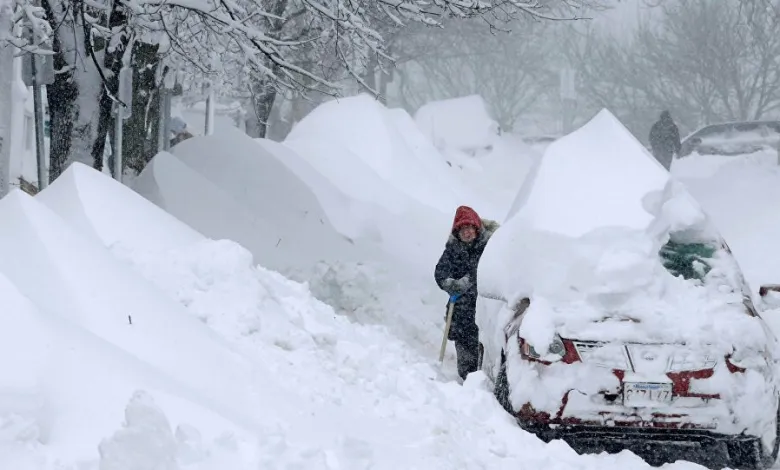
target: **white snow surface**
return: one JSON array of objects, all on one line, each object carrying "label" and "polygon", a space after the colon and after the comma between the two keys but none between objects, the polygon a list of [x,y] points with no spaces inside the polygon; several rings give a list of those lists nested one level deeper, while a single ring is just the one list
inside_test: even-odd
[{"label": "white snow surface", "polygon": [[320,261],[347,261],[361,259],[352,241],[334,228],[315,195],[301,179],[250,138],[236,130],[216,136],[196,137],[180,143],[173,150],[175,154],[162,153],[156,156],[133,183],[134,189],[148,199],[210,238],[225,238],[237,241],[250,250],[258,263],[302,280],[308,278],[312,266]]},{"label": "white snow surface", "polygon": [[341,188],[358,197],[375,194],[373,202],[387,203],[388,199],[397,201],[396,208],[405,209],[404,196],[413,200],[416,205],[428,205],[433,209],[444,212],[479,197],[474,192],[457,184],[440,156],[413,124],[410,116],[404,110],[389,110],[367,94],[329,101],[316,108],[293,128],[283,143],[307,158],[311,165]]},{"label": "white snow surface", "polygon": [[417,125],[436,147],[443,151],[448,149],[461,150],[478,150],[492,145],[499,131],[497,122],[490,117],[485,103],[480,95],[469,95],[460,97],[430,102],[420,107],[415,114],[414,118]]},{"label": "white snow surface", "polygon": [[704,207],[729,244],[754,292],[763,284],[780,284],[780,256],[776,255],[777,240],[780,240],[780,214],[777,209],[780,199],[780,167],[777,163],[775,150],[763,153],[736,157],[692,156],[676,161],[672,169],[674,176],[684,183],[691,193]]},{"label": "white snow surface", "polygon": [[[481,373],[472,375],[464,385],[441,381],[428,359],[380,327],[355,323],[313,298],[305,286],[254,264],[251,253],[232,241],[200,238],[147,201],[85,166],[73,165],[60,184],[50,186],[36,200],[16,190],[0,202],[0,288],[5,307],[0,314],[9,328],[0,329],[0,356],[4,372],[0,378],[0,468],[76,470],[318,468],[424,469],[550,467],[569,469],[646,468],[639,458],[628,452],[611,456],[579,456],[559,441],[548,445],[520,430],[495,402]],[[123,230],[110,230],[115,214],[105,208],[128,206]],[[160,225],[148,233],[138,229],[150,221]],[[692,464],[678,463],[670,468],[695,468]]]}]

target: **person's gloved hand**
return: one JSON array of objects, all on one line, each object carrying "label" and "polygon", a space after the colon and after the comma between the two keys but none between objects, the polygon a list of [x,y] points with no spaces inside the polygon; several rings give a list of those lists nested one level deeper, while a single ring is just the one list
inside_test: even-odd
[{"label": "person's gloved hand", "polygon": [[450,295],[457,294],[463,294],[467,292],[472,285],[468,275],[467,275],[457,280],[451,279],[453,278],[448,278],[442,283],[445,291],[447,291]]}]

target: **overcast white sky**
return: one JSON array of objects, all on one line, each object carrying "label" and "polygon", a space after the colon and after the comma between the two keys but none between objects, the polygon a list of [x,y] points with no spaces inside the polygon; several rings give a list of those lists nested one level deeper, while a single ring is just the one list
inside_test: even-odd
[{"label": "overcast white sky", "polygon": [[593,22],[601,27],[606,27],[611,29],[616,32],[630,30],[636,26],[640,17],[648,17],[648,9],[641,0],[617,0],[613,9],[594,15]]}]

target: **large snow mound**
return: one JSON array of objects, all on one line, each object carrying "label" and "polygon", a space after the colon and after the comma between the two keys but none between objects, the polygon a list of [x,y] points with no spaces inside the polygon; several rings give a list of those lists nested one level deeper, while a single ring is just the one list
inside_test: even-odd
[{"label": "large snow mound", "polygon": [[296,125],[283,143],[295,150],[322,174],[355,198],[373,197],[372,202],[389,203],[388,198],[399,201],[394,205],[402,210],[407,207],[403,196],[410,198],[418,205],[426,205],[436,210],[446,212],[461,204],[473,203],[478,196],[469,188],[457,184],[440,155],[426,140],[411,123],[411,118],[402,110],[389,110],[367,94],[331,101],[319,106]]},{"label": "large snow mound", "polygon": [[438,149],[444,151],[448,149],[471,151],[491,146],[499,132],[498,125],[490,116],[485,103],[480,95],[470,95],[461,97],[431,102],[420,107],[415,114],[414,118],[417,125],[422,131]]},{"label": "large snow mound", "polygon": [[121,240],[131,239],[149,244],[148,249],[164,249],[204,239],[202,235],[161,209],[157,208],[132,190],[122,185],[117,185],[111,180],[81,163],[74,163],[48,187],[36,196],[37,200],[41,201],[86,236],[92,236],[109,246]]},{"label": "large snow mound", "polygon": [[531,178],[517,197],[510,211],[509,217],[518,217],[533,225],[533,229],[576,237],[598,228],[611,226],[644,229],[654,218],[644,207],[650,197],[663,191],[669,179],[669,175],[610,112],[603,110],[584,126],[549,146]]},{"label": "large snow mound", "polygon": [[379,235],[375,232],[377,215],[385,210],[385,206],[375,202],[354,198],[317,171],[307,160],[291,148],[281,143],[266,139],[254,139],[262,148],[300,178],[316,196],[328,218],[339,232],[352,239],[364,237],[370,238]]},{"label": "large snow mound", "polygon": [[135,191],[184,222],[210,238],[235,240],[250,250],[259,263],[300,279],[307,279],[312,266],[322,261],[358,259],[354,243],[334,228],[316,196],[300,178],[250,138],[237,132],[218,136],[198,137],[185,141],[175,147],[175,156],[164,152],[157,155],[133,183]]}]

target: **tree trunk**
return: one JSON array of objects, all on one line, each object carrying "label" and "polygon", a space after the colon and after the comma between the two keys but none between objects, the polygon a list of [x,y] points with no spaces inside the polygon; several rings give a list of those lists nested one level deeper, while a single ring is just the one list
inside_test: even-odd
[{"label": "tree trunk", "polygon": [[[112,116],[113,98],[117,96],[119,85],[119,77],[122,66],[122,59],[129,42],[129,33],[122,34],[119,42],[114,45],[113,49],[106,49],[104,53],[103,70],[110,72],[106,77],[106,81],[101,89],[98,111],[97,124],[97,131],[92,142],[91,153],[93,168],[102,171],[106,137],[109,130],[114,127],[115,118]],[[126,28],[128,19],[121,2],[114,2],[112,8],[109,19],[109,29],[116,34],[122,29]],[[110,169],[113,175],[114,168],[112,164]],[[131,106],[132,102],[124,104]]]},{"label": "tree trunk", "polygon": [[66,168],[69,162],[74,124],[78,118],[78,109],[75,103],[80,92],[74,78],[74,74],[65,56],[66,50],[63,46],[62,35],[72,34],[73,23],[64,21],[62,12],[55,12],[50,0],[44,0],[42,4],[48,21],[54,30],[52,45],[54,54],[53,62],[56,73],[54,82],[46,87],[50,120],[49,175],[49,182],[53,182]]},{"label": "tree trunk", "polygon": [[379,62],[377,56],[374,54],[372,54],[367,65],[362,78],[367,87],[374,91],[377,89],[376,76],[376,72],[379,67]]},{"label": "tree trunk", "polygon": [[133,50],[132,66],[133,70],[133,83],[132,116],[125,122],[123,144],[126,166],[133,169],[138,175],[146,165],[156,153],[159,115],[159,94],[157,90],[156,76],[158,63],[158,46],[144,43],[135,43]]},{"label": "tree trunk", "polygon": [[[56,29],[65,68],[61,68],[54,86],[49,86],[47,96],[55,101],[60,100],[59,106],[62,111],[58,117],[52,116],[52,132],[58,142],[52,142],[53,168],[52,179],[63,172],[71,162],[76,161],[93,167],[91,151],[99,115],[96,105],[102,89],[102,84],[97,67],[88,52],[87,46],[89,39],[82,20],[83,0],[75,0],[71,2],[53,2],[49,0],[56,22],[51,26]],[[65,93],[64,97],[57,96],[60,89]],[[55,55],[55,67],[58,62]]]},{"label": "tree trunk", "polygon": [[[269,120],[277,94],[276,88],[271,84],[262,79],[255,81],[255,89],[253,95],[253,103],[254,113],[257,120],[256,126],[256,133],[258,138],[265,138],[268,131]],[[278,72],[278,70],[273,71]]]}]

